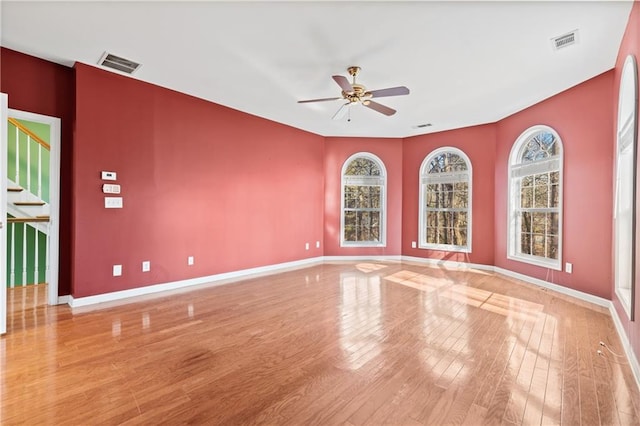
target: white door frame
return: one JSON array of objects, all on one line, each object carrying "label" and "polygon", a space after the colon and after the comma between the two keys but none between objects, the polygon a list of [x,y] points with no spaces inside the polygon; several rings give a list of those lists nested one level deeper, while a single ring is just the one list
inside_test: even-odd
[{"label": "white door frame", "polygon": [[7,173],[7,136],[8,128],[7,124],[8,112],[8,95],[0,92],[0,148],[0,175],[5,176],[0,181],[0,276],[2,284],[2,289],[0,289],[0,335],[6,333],[7,311],[6,300],[7,296],[6,273],[6,211],[7,183],[6,179]]},{"label": "white door frame", "polygon": [[[48,286],[48,293],[47,302],[50,306],[59,304],[58,290],[59,232],[59,204],[60,182],[60,159],[61,127],[59,118],[17,110],[8,109],[8,117],[47,124],[50,126],[50,179],[50,198],[49,202],[50,210],[49,236],[48,256],[49,269],[46,274]],[[6,230],[3,226],[2,237],[4,242],[2,246],[3,253],[2,262],[6,269]],[[7,150],[6,131],[2,152],[4,159],[0,159],[6,170],[7,164]],[[3,197],[6,197],[6,171],[2,179]],[[4,200],[0,213],[6,219],[6,200]],[[6,116],[3,122],[6,123]],[[6,313],[4,316],[6,321]]]}]

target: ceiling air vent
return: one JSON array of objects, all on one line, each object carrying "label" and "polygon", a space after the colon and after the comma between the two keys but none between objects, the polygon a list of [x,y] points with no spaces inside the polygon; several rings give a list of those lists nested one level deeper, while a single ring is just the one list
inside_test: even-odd
[{"label": "ceiling air vent", "polygon": [[552,39],[552,43],[555,50],[558,50],[562,48],[570,46],[574,44],[578,41],[578,31],[574,30],[566,34],[556,37]]},{"label": "ceiling air vent", "polygon": [[128,74],[132,74],[141,67],[141,64],[135,62],[112,54],[105,52],[98,64],[105,67],[114,69]]}]

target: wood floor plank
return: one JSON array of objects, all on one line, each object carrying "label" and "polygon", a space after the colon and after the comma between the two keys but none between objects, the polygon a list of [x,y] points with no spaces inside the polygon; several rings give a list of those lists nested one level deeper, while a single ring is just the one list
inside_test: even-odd
[{"label": "wood floor plank", "polygon": [[484,271],[460,271],[411,263],[369,261],[329,263],[218,286],[206,286],[83,309],[43,305],[45,288],[9,290],[8,334],[0,338],[0,424],[114,424],[137,425],[162,424],[376,425],[583,424],[637,424],[640,396],[627,359],[605,350],[598,356],[599,340],[620,356],[622,348],[608,311],[532,285]]}]

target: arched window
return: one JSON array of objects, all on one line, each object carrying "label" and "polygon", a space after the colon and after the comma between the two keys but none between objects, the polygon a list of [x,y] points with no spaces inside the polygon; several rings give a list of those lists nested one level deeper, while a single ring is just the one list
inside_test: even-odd
[{"label": "arched window", "polygon": [[385,230],[386,210],[386,171],[384,165],[380,159],[371,153],[357,153],[348,158],[342,167],[341,246],[386,246]]},{"label": "arched window", "polygon": [[562,236],[562,178],[563,150],[561,141],[557,133],[551,127],[539,125],[530,128],[520,135],[512,147],[509,164],[509,209],[508,258],[558,270],[561,270]]},{"label": "arched window", "polygon": [[419,244],[420,248],[467,252],[471,251],[471,183],[472,172],[471,163],[467,156],[459,149],[450,147],[444,147],[431,152],[423,161],[420,171],[420,203]]},{"label": "arched window", "polygon": [[635,253],[634,235],[635,177],[634,173],[637,141],[637,105],[638,97],[636,64],[634,55],[629,55],[624,62],[619,92],[615,166],[616,176],[616,186],[614,210],[614,272],[615,292],[620,302],[630,319],[634,320],[634,284],[635,267],[634,263]]}]

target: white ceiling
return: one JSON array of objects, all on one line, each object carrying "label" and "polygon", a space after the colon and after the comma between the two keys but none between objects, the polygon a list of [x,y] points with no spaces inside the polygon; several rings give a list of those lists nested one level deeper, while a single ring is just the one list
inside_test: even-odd
[{"label": "white ceiling", "polygon": [[[133,77],[325,136],[401,137],[493,122],[613,68],[632,4],[628,1],[508,2],[339,2],[317,1],[281,2],[147,2],[59,2],[1,1],[1,46],[70,66],[76,61],[96,65],[105,50],[143,64]],[[361,106],[352,106],[351,121],[330,119],[341,105],[340,101],[298,105],[297,100],[340,96],[340,89],[330,77],[335,74],[347,75],[346,68],[351,65],[363,67],[358,80],[372,90],[405,84],[411,91],[411,95],[376,99],[399,112],[390,118]],[[578,28],[579,43],[555,52],[550,39]],[[418,130],[414,126],[430,122],[434,126]]]}]

